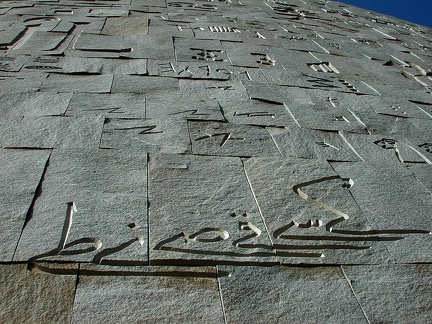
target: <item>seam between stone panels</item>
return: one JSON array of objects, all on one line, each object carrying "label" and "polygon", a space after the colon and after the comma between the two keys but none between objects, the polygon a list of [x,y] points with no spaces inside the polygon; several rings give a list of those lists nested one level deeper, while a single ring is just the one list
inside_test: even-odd
[{"label": "seam between stone panels", "polygon": [[[273,242],[270,236],[270,232],[269,231],[258,202],[254,191],[252,185],[248,176],[245,168],[244,161],[241,159],[240,159],[242,164],[244,173],[250,188],[250,190],[252,194],[259,212],[265,228],[266,230],[267,235],[269,239],[269,242],[271,243]],[[274,253],[274,250],[273,251]]]},{"label": "seam between stone panels", "polygon": [[71,324],[73,321],[75,306],[76,299],[77,295],[78,288],[80,276],[80,271],[81,263],[78,263],[78,265],[76,277],[74,291],[74,296],[72,306],[72,312],[70,322]]},{"label": "seam between stone panels", "polygon": [[270,132],[266,129],[271,138],[279,153],[282,158],[283,156],[283,155],[276,141]]},{"label": "seam between stone panels", "polygon": [[146,204],[147,224],[147,264],[150,265],[150,218],[149,209],[150,205],[149,198],[149,167],[150,155],[151,154],[147,153],[146,173],[147,177],[146,182]]},{"label": "seam between stone panels", "polygon": [[224,320],[224,324],[227,324],[226,312],[225,309],[222,292],[219,275],[218,276],[219,271],[218,266],[215,266],[216,270],[216,278],[218,286],[220,302],[221,302],[221,306]]},{"label": "seam between stone panels", "polygon": [[350,281],[347,276],[342,266],[340,266],[340,268],[351,290],[364,316],[367,322],[367,323],[371,324],[370,320],[369,320],[365,311],[360,302],[360,301],[355,292]]},{"label": "seam between stone panels", "polygon": [[32,217],[34,206],[42,191],[42,185],[46,175],[47,170],[49,165],[52,152],[52,149],[51,152],[48,157],[46,162],[44,168],[37,186],[36,187],[32,201],[27,211],[23,226],[13,253],[11,261],[12,260],[14,260],[15,256],[25,228]]}]

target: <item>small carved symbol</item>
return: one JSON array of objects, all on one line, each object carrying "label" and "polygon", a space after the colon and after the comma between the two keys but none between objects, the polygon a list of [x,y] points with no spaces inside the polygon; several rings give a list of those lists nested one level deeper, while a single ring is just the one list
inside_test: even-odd
[{"label": "small carved symbol", "polygon": [[238,116],[255,117],[270,117],[275,118],[275,114],[274,114],[267,112],[258,112],[246,113],[242,113],[234,112],[233,116]]},{"label": "small carved symbol", "polygon": [[401,107],[393,105],[390,106],[390,107],[393,111],[406,115],[407,113],[402,110]]},{"label": "small carved symbol", "polygon": [[211,115],[207,113],[198,113],[199,111],[199,109],[191,109],[189,110],[182,111],[178,112],[168,114],[170,115],[175,115],[185,113],[190,113],[190,115],[200,116]]},{"label": "small carved symbol", "polygon": [[296,36],[292,36],[288,38],[291,40],[298,41],[304,41],[307,39],[302,37]]},{"label": "small carved symbol", "polygon": [[270,65],[274,66],[276,61],[269,56],[269,55],[262,53],[251,53],[251,55],[256,56],[258,56],[258,60],[256,62],[260,64],[266,65]]},{"label": "small carved symbol", "polygon": [[425,144],[417,145],[422,148],[427,152],[430,153],[432,153],[432,143],[423,143]]},{"label": "small carved symbol", "polygon": [[327,62],[324,62],[320,63],[308,63],[307,65],[313,70],[317,72],[332,73],[339,74],[339,72],[331,63]]},{"label": "small carved symbol", "polygon": [[210,26],[208,27],[211,32],[226,32],[241,33],[241,31],[239,29],[230,27],[222,26]]},{"label": "small carved symbol", "polygon": [[[185,232],[183,232],[184,238],[187,242],[191,241],[200,242],[215,242],[219,241],[226,240],[229,238],[229,234],[227,231],[220,228],[203,228],[197,232],[190,235],[189,235]],[[199,238],[199,235],[205,234],[207,233],[215,233],[216,235],[215,237],[207,238],[209,237]]]},{"label": "small carved symbol", "polygon": [[192,56],[193,59],[211,61],[224,61],[220,56],[220,55],[216,53],[222,53],[225,51],[221,50],[210,50],[198,48],[190,48],[191,50],[196,51],[197,51],[197,55]]},{"label": "small carved symbol", "polygon": [[327,97],[327,101],[331,103],[330,104],[334,107],[338,106],[337,105],[336,101],[338,100],[337,98]]},{"label": "small carved symbol", "polygon": [[350,90],[350,91],[355,92],[359,92],[358,89],[357,89],[351,84],[347,81],[343,79],[339,79],[339,83],[340,82]]},{"label": "small carved symbol", "polygon": [[382,138],[381,140],[375,141],[374,140],[374,144],[375,144],[383,148],[384,149],[388,149],[395,150],[398,148],[397,143],[397,141],[392,139]]},{"label": "small carved symbol", "polygon": [[237,137],[232,137],[232,133],[217,133],[217,134],[210,135],[212,134],[206,134],[206,135],[196,139],[194,140],[197,141],[209,138],[220,136],[222,136],[222,139],[220,143],[220,147],[222,147],[230,140],[245,140],[245,138]]},{"label": "small carved symbol", "polygon": [[335,115],[332,120],[335,121],[344,121],[348,123],[350,123],[348,119],[342,115]]},{"label": "small carved symbol", "polygon": [[142,129],[143,129],[142,131],[137,134],[143,135],[146,134],[152,134],[163,133],[163,131],[151,131],[157,127],[156,125],[151,125],[149,126],[144,126],[125,128],[119,128],[113,129],[119,131],[125,130]]},{"label": "small carved symbol", "polygon": [[322,147],[329,147],[334,149],[339,150],[338,148],[330,144],[323,141],[320,141],[315,143]]}]

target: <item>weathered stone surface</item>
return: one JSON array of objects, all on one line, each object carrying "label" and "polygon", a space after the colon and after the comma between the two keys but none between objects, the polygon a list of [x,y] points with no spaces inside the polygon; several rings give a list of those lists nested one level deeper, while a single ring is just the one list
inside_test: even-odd
[{"label": "weathered stone surface", "polygon": [[112,35],[120,35],[122,36],[140,34],[147,34],[148,30],[148,19],[144,19],[143,17],[129,17],[125,18],[107,18],[103,29],[101,34]]},{"label": "weathered stone surface", "polygon": [[77,287],[72,323],[92,322],[92,321],[108,323],[129,322],[156,322],[160,323],[189,322],[223,323],[223,312],[219,294],[215,268],[209,267],[190,268],[186,267],[116,267],[84,265],[80,269],[79,283]]},{"label": "weathered stone surface", "polygon": [[214,99],[204,99],[200,100],[177,94],[168,97],[165,95],[155,95],[148,98],[147,102],[146,117],[149,118],[172,119],[203,120],[210,120],[224,122],[224,115],[218,102]]},{"label": "weathered stone surface", "polygon": [[112,148],[119,149],[124,147],[144,150],[148,152],[181,153],[185,153],[190,152],[190,141],[186,121],[181,121],[174,119],[131,119],[107,118],[106,117],[100,145],[101,148]]},{"label": "weathered stone surface", "polygon": [[150,264],[167,263],[174,259],[176,263],[192,264],[215,263],[223,261],[240,263],[275,262],[267,231],[259,212],[251,191],[240,159],[231,157],[213,157],[182,155],[151,155],[149,175]]},{"label": "weathered stone surface", "polygon": [[219,101],[225,117],[229,123],[236,124],[250,125],[271,126],[293,127],[297,126],[286,107],[282,104],[272,103],[253,99],[237,101],[226,100],[220,99]]},{"label": "weathered stone surface", "polygon": [[41,116],[34,117],[30,116],[25,116],[22,118],[14,118],[3,124],[0,130],[0,146],[4,147],[21,148],[51,148],[68,147],[72,148],[81,147],[98,147],[104,121],[102,116],[90,117]]},{"label": "weathered stone surface", "polygon": [[75,75],[68,75],[50,74],[48,78],[44,80],[40,88],[43,91],[70,92],[86,92],[105,93],[110,92],[113,79],[113,75],[99,75],[95,76],[91,75],[87,76]]},{"label": "weathered stone surface", "polygon": [[35,116],[62,115],[65,113],[72,96],[72,93],[35,92],[34,92],[23,92],[19,93],[0,93],[0,110],[3,118],[15,116]]},{"label": "weathered stone surface", "polygon": [[273,267],[248,267],[218,266],[218,270],[230,272],[230,277],[219,278],[227,323],[247,322],[264,323],[315,323],[320,322],[343,323],[347,322],[368,323],[348,283],[339,267],[325,267],[299,268],[281,266]]},{"label": "weathered stone surface", "polygon": [[[70,149],[68,150],[55,150],[52,154],[42,187],[42,191],[35,203],[32,216],[23,231],[15,257],[19,261],[44,259],[53,260],[77,260],[98,263],[134,262],[140,264],[147,264],[147,203],[146,199],[147,177],[147,154],[141,151],[125,152],[118,150],[98,150]],[[76,207],[76,212],[69,206],[72,201]]]},{"label": "weathered stone surface", "polygon": [[164,92],[175,92],[179,90],[178,80],[174,78],[155,77],[155,76],[150,77],[148,76],[122,75],[120,74],[114,76],[114,79],[111,93],[140,93],[148,95]]},{"label": "weathered stone surface", "polygon": [[338,132],[314,130],[297,127],[288,127],[284,129],[276,128],[269,128],[267,129],[275,142],[282,156],[315,159],[324,159],[330,161],[361,161],[361,157],[345,142]]},{"label": "weathered stone surface", "polygon": [[[360,210],[348,189],[355,184],[356,179],[350,174],[339,177],[327,163],[315,160],[268,158],[251,158],[244,162],[247,175],[272,241],[272,245],[280,259],[284,263],[310,263],[343,264],[351,263],[374,264],[390,261],[390,256],[380,241],[380,236],[373,232],[366,215]],[[398,238],[392,237],[392,241]]]},{"label": "weathered stone surface", "polygon": [[122,117],[125,118],[144,118],[146,115],[146,99],[144,95],[140,94],[125,94],[121,93],[115,94],[111,94],[75,93],[71,99],[68,107],[67,108],[66,116],[97,116],[101,115],[112,118]]},{"label": "weathered stone surface", "polygon": [[[0,274],[15,267],[12,263],[27,263],[30,273],[10,271],[6,298],[0,306],[0,323],[174,322],[227,323],[427,322],[430,316],[427,297],[419,298],[429,292],[430,234],[432,139],[431,29],[328,0],[263,1],[259,0],[215,0],[209,1],[143,0],[28,0],[0,2],[0,175]],[[374,278],[383,279],[382,295],[376,285]],[[68,296],[58,302],[61,289]]]},{"label": "weathered stone surface", "polygon": [[21,232],[25,224],[26,219],[31,212],[32,202],[37,192],[37,187],[41,179],[48,159],[51,152],[50,150],[10,150],[0,149],[0,163],[2,167],[0,171],[2,181],[0,185],[2,194],[1,197],[0,230],[2,234],[0,238],[0,261],[11,261],[20,237]]},{"label": "weathered stone surface", "polygon": [[240,156],[278,156],[279,153],[269,133],[262,127],[247,125],[238,125],[226,123],[195,121],[188,121],[192,146],[192,151],[194,154],[205,155]]},{"label": "weathered stone surface", "polygon": [[[0,277],[2,296],[0,303],[0,321],[3,323],[35,323],[39,322],[50,323],[69,322],[72,317],[76,280],[76,276],[72,275],[58,275],[40,272],[35,269],[31,271],[27,270],[27,264],[11,264],[0,266]],[[49,266],[53,266],[64,271],[77,272],[78,264],[49,264]],[[48,265],[41,263],[42,267]]]},{"label": "weathered stone surface", "polygon": [[376,233],[382,233],[403,238],[393,242],[382,242],[398,263],[418,262],[432,259],[429,252],[432,242],[432,229],[428,221],[432,204],[430,192],[415,179],[414,175],[401,165],[384,164],[344,163],[332,162],[332,166],[341,177],[351,177],[356,184],[349,189],[356,202],[367,218]]},{"label": "weathered stone surface", "polygon": [[428,322],[432,316],[432,311],[430,307],[432,300],[432,269],[430,264],[425,264],[411,265],[406,264],[400,265],[360,266],[342,266],[343,271],[348,279],[356,297],[370,323],[389,322],[407,323],[411,322],[424,323]]}]

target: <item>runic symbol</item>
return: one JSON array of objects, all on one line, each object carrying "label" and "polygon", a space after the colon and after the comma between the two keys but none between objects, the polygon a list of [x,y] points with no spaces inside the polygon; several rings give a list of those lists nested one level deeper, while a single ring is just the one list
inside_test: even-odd
[{"label": "runic symbol", "polygon": [[335,98],[328,97],[327,100],[333,107],[336,107],[336,102],[334,102],[338,100],[339,99]]},{"label": "runic symbol", "polygon": [[339,150],[338,148],[330,144],[323,141],[320,141],[315,143],[318,144],[320,146],[325,147],[329,147],[334,149]]},{"label": "runic symbol", "polygon": [[192,109],[183,111],[179,112],[171,113],[168,115],[173,115],[185,113],[190,112],[192,113],[189,115],[194,115],[199,116],[210,115],[207,113],[198,113],[199,111],[199,109]]},{"label": "runic symbol", "polygon": [[167,72],[165,73],[172,72],[176,72],[176,71],[172,63],[170,62],[166,62],[168,63],[159,63],[159,64],[161,67],[161,71],[162,73]]},{"label": "runic symbol", "polygon": [[224,61],[217,53],[223,53],[223,50],[209,50],[198,48],[189,48],[194,51],[198,51],[198,53],[196,55],[192,56],[193,59],[211,61]]},{"label": "runic symbol", "polygon": [[348,119],[342,115],[337,115],[333,116],[333,121],[344,121],[348,123],[350,123]]},{"label": "runic symbol", "polygon": [[219,145],[222,147],[230,140],[245,140],[245,138],[236,137],[232,137],[232,133],[218,133],[216,134],[207,134],[201,137],[196,139],[195,141],[203,140],[203,139],[215,137],[220,136],[222,136],[222,139]]},{"label": "runic symbol", "polygon": [[375,144],[383,148],[384,149],[390,149],[395,150],[398,148],[396,140],[383,138],[383,139],[376,141],[374,141],[374,145]]},{"label": "runic symbol", "polygon": [[396,112],[402,113],[402,114],[406,115],[406,111],[405,113],[401,108],[402,107],[392,105],[392,106],[389,107]]},{"label": "runic symbol", "polygon": [[227,86],[219,86],[207,87],[207,89],[216,89],[231,90],[235,90],[235,88],[231,85]]},{"label": "runic symbol", "polygon": [[181,70],[177,73],[177,75],[181,75],[181,74],[186,72],[192,75],[193,73],[189,70],[189,66],[187,66]]},{"label": "runic symbol", "polygon": [[418,147],[424,148],[426,152],[431,153],[432,153],[432,143],[425,143],[417,146],[420,146]]},{"label": "runic symbol", "polygon": [[157,127],[156,125],[151,125],[149,126],[133,127],[127,128],[123,128],[113,129],[116,130],[128,130],[139,129],[143,129],[138,134],[142,135],[147,134],[152,134],[163,133],[163,131],[151,131]]},{"label": "runic symbol", "polygon": [[233,116],[238,116],[255,117],[263,117],[268,116],[274,118],[275,118],[275,114],[274,114],[267,112],[260,112],[244,113],[240,113],[234,112]]},{"label": "runic symbol", "polygon": [[269,55],[262,53],[251,53],[251,55],[256,56],[258,56],[258,60],[256,62],[260,64],[266,65],[270,65],[274,66],[276,61],[269,56]]},{"label": "runic symbol", "polygon": [[310,68],[316,72],[334,73],[339,74],[339,72],[331,63],[327,62],[323,62],[318,64],[316,63],[309,63],[307,64]]}]

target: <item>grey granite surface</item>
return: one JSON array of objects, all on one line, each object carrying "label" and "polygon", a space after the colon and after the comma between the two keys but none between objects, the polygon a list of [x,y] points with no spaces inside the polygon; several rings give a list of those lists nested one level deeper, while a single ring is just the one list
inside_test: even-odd
[{"label": "grey granite surface", "polygon": [[0,292],[0,323],[431,323],[432,201],[432,29],[329,0],[145,0],[25,0],[0,2]]}]

